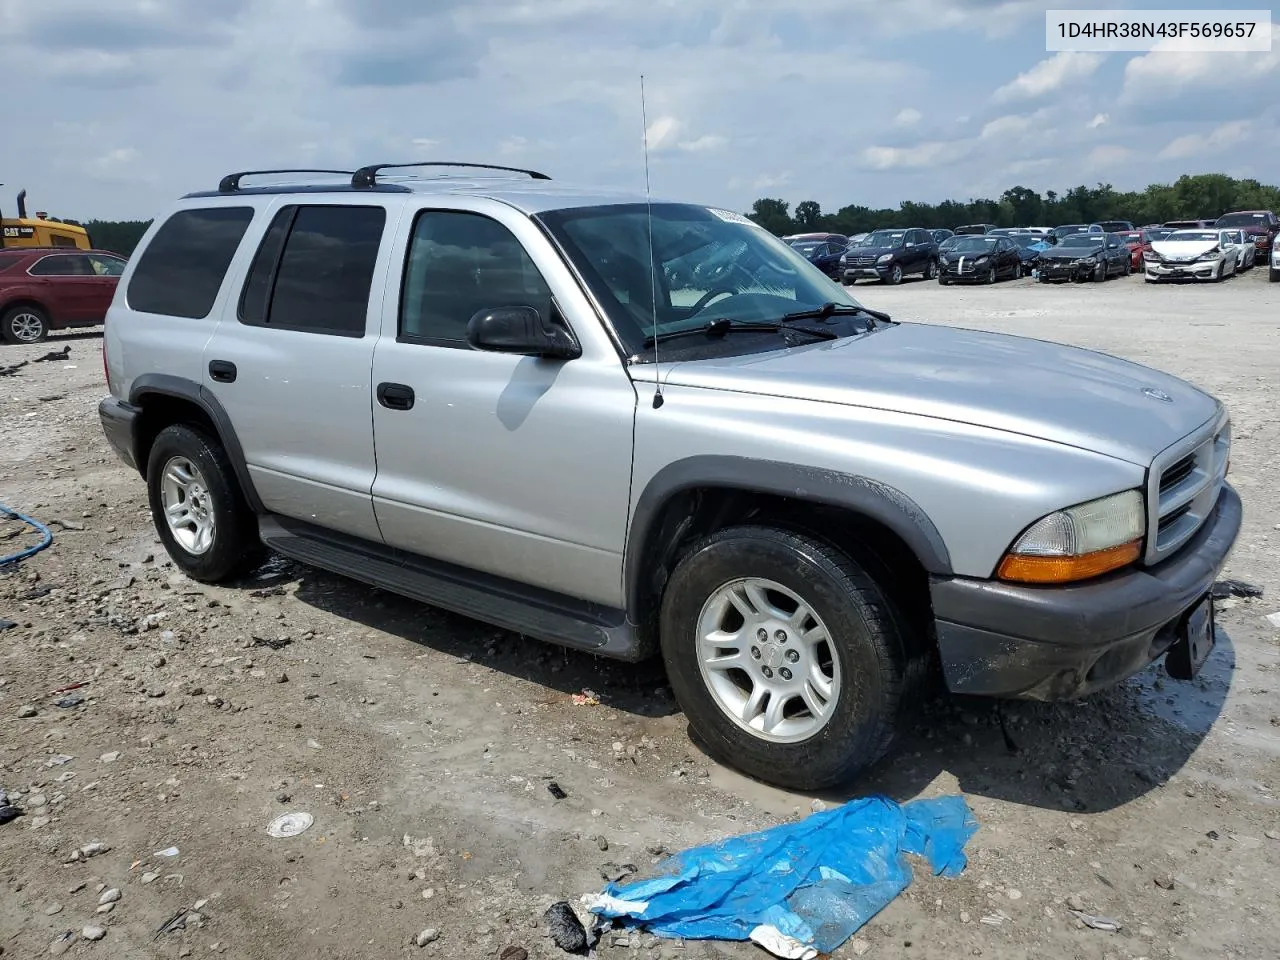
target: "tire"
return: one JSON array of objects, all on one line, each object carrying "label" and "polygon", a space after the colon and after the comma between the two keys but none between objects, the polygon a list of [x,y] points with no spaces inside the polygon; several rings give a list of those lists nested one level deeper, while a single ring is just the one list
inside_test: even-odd
[{"label": "tire", "polygon": [[1131,275],[1133,271],[1133,265],[1131,260],[1126,260],[1124,268],[1123,276],[1127,277]]},{"label": "tire", "polygon": [[47,338],[50,328],[48,316],[42,309],[32,306],[20,305],[5,312],[0,323],[0,339],[14,345],[39,343]]},{"label": "tire", "polygon": [[[220,583],[244,575],[261,563],[265,553],[258,536],[257,521],[243,495],[228,456],[219,442],[197,426],[177,424],[164,428],[155,439],[148,458],[147,479],[150,508],[157,532],[174,563],[190,577],[201,582]],[[165,508],[176,509],[190,503],[183,515],[183,522],[171,524]]]},{"label": "tire", "polygon": [[1098,265],[1093,274],[1092,279],[1095,282],[1105,282],[1109,275],[1107,266],[1105,262]]},{"label": "tire", "polygon": [[937,271],[936,264],[931,258],[926,264],[923,274],[923,279],[926,281],[930,281],[935,278]]},{"label": "tire", "polygon": [[1272,283],[1280,282],[1280,269],[1273,267],[1269,268],[1268,281]]},{"label": "tire", "polygon": [[996,283],[998,279],[997,270],[996,266],[992,265],[989,270],[984,280],[984,284],[992,285]]},{"label": "tire", "polygon": [[894,264],[889,275],[882,278],[882,282],[892,285],[897,285],[901,283],[903,278],[903,272],[900,264]]},{"label": "tire", "polygon": [[945,276],[939,275],[937,281],[941,286],[945,286],[950,284],[950,280]]},{"label": "tire", "polygon": [[1211,278],[1211,282],[1218,283],[1222,282],[1225,278],[1225,263],[1219,262],[1216,272]]},{"label": "tire", "polygon": [[[837,549],[809,537],[762,525],[727,528],[702,540],[683,557],[670,578],[661,606],[661,648],[672,689],[694,732],[711,755],[753,777],[786,789],[815,790],[845,783],[885,754],[896,730],[906,688],[916,684],[918,658],[907,658],[905,621],[867,571]],[[790,613],[797,598],[813,612],[811,632],[821,625],[831,640],[813,645],[796,644],[792,621],[766,615],[759,621],[765,640],[752,633],[740,606],[724,598],[732,588],[747,610],[773,608],[779,615]],[[729,644],[706,647],[700,637],[731,628],[735,621],[743,639],[734,643],[744,668],[706,668],[703,653],[727,655]],[[759,696],[751,726],[729,713],[751,706],[751,691],[764,690],[766,683],[784,687],[784,694]],[[816,683],[800,683],[800,678],[819,676],[830,684],[829,713],[821,718],[807,704],[823,702]],[[780,705],[773,734],[764,732],[775,698]],[[802,650],[817,654],[806,669]],[[782,676],[789,664],[799,663],[794,676]],[[757,601],[746,599],[746,585],[751,584]]]}]

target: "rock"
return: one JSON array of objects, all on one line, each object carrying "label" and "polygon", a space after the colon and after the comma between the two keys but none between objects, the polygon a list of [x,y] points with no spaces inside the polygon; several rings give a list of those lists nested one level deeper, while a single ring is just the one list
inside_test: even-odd
[{"label": "rock", "polygon": [[141,884],[146,885],[152,883],[159,878],[160,874],[157,872],[145,872],[141,878]]},{"label": "rock", "polygon": [[1166,890],[1174,890],[1176,886],[1175,879],[1170,875],[1165,875],[1154,878],[1155,885]]},{"label": "rock", "polygon": [[33,809],[40,808],[47,806],[48,800],[45,794],[40,793],[29,796],[27,803],[28,807]]},{"label": "rock", "polygon": [[815,799],[811,801],[810,808],[812,812],[816,813],[825,811],[827,808],[827,804],[823,801],[819,799]]},{"label": "rock", "polygon": [[637,871],[637,867],[633,864],[625,864],[607,863],[601,867],[601,874],[602,878],[611,883],[618,882]]},{"label": "rock", "polygon": [[603,836],[597,836],[596,841],[598,848],[603,852],[609,849],[608,839]]},{"label": "rock", "polygon": [[862,938],[855,937],[850,943],[850,950],[856,956],[864,956],[871,948],[870,942]]},{"label": "rock", "polygon": [[92,941],[100,941],[106,936],[106,932],[105,928],[94,926],[85,926],[81,932],[84,939]]},{"label": "rock", "polygon": [[544,913],[543,918],[547,928],[548,935],[558,948],[568,953],[578,953],[584,951],[587,945],[587,937],[585,928],[567,901],[562,901],[554,904]]},{"label": "rock", "polygon": [[1144,939],[1151,940],[1156,937],[1156,931],[1149,926],[1140,926],[1138,930],[1138,935]]},{"label": "rock", "polygon": [[1280,831],[1273,830],[1269,830],[1264,832],[1264,836],[1268,839],[1280,841]]},{"label": "rock", "polygon": [[99,898],[99,904],[102,905],[118,902],[121,898],[121,891],[117,888],[109,888],[102,892]]},{"label": "rock", "polygon": [[20,719],[29,719],[37,716],[38,710],[33,706],[28,705],[21,708],[16,716]]},{"label": "rock", "polygon": [[41,829],[50,823],[50,817],[46,816],[34,816],[31,821],[30,828],[33,830]]},{"label": "rock", "polygon": [[1023,895],[1018,889],[1008,889],[1007,894],[1008,898],[1013,901],[1021,900]]},{"label": "rock", "polygon": [[65,953],[77,939],[77,934],[73,931],[66,931],[53,940],[49,948],[49,953],[54,956],[59,956]]},{"label": "rock", "polygon": [[528,952],[523,947],[515,946],[508,946],[499,954],[499,960],[528,960]]},{"label": "rock", "polygon": [[106,844],[95,841],[84,845],[76,852],[83,858],[88,859],[102,854],[108,852],[110,848]]},{"label": "rock", "polygon": [[104,763],[111,763],[116,761],[121,756],[120,751],[113,751],[102,754],[100,757],[100,761]]},{"label": "rock", "polygon": [[653,857],[662,857],[667,854],[667,850],[663,844],[656,843],[647,845],[646,852]]},{"label": "rock", "polygon": [[167,664],[167,660],[165,656],[161,655],[157,655],[152,661],[152,666],[155,668],[162,668]]},{"label": "rock", "polygon": [[419,947],[424,947],[436,941],[441,937],[439,931],[433,928],[428,928],[421,931],[415,938],[414,942]]},{"label": "rock", "polygon": [[190,947],[184,946],[178,952],[178,958],[186,958],[191,956],[192,952]]},{"label": "rock", "polygon": [[112,912],[114,909],[116,904],[112,902],[100,905],[96,909],[96,914],[106,914]]},{"label": "rock", "polygon": [[971,917],[969,913],[965,911],[962,911],[959,916],[960,922],[963,924],[967,924],[971,922]]},{"label": "rock", "polygon": [[56,915],[63,911],[63,906],[59,903],[55,902],[45,909],[45,915],[50,916]]},{"label": "rock", "polygon": [[162,688],[157,689],[149,689],[146,694],[149,698],[157,699],[162,698],[166,695],[166,691]]},{"label": "rock", "polygon": [[276,683],[283,684],[289,682],[289,678],[286,672],[283,671],[282,670],[276,678]]},{"label": "rock", "polygon": [[1065,901],[1067,908],[1074,911],[1083,911],[1087,908],[1081,896],[1074,894],[1067,897]]}]

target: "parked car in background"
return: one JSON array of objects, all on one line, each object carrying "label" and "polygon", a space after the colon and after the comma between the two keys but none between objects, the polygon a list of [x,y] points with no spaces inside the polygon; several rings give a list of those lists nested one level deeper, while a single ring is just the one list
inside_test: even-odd
[{"label": "parked car in background", "polygon": [[1055,239],[1059,241],[1064,237],[1079,233],[1085,233],[1089,231],[1089,224],[1067,224],[1054,227],[1051,232]]},{"label": "parked car in background", "polygon": [[1230,242],[1229,232],[1209,229],[1174,230],[1167,238],[1152,243],[1152,251],[1145,256],[1145,281],[1156,282],[1168,279],[1187,279],[1219,281],[1235,273],[1238,257],[1235,245]]},{"label": "parked car in background", "polygon": [[856,246],[851,246],[842,257],[842,281],[849,285],[861,279],[872,279],[889,284],[899,284],[907,275],[918,274],[928,281],[936,275],[937,246],[928,230],[920,228],[874,231]]},{"label": "parked car in background", "polygon": [[960,235],[945,253],[939,255],[938,266],[938,280],[941,285],[947,285],[953,282],[973,282],[993,284],[1000,279],[1015,279],[1022,274],[1022,262],[1017,247],[1009,237],[980,235]]},{"label": "parked car in background", "polygon": [[1238,228],[1244,230],[1256,246],[1258,257],[1266,259],[1275,243],[1277,235],[1280,231],[1280,218],[1272,211],[1238,211],[1226,213],[1214,222],[1214,228]]},{"label": "parked car in background", "polygon": [[1041,254],[1038,269],[1040,282],[1081,281],[1104,281],[1110,277],[1128,275],[1132,270],[1129,250],[1117,235],[1083,232],[1064,236],[1054,248]]},{"label": "parked car in background", "polygon": [[1224,239],[1235,246],[1237,253],[1236,272],[1243,272],[1250,269],[1255,265],[1257,256],[1257,248],[1255,239],[1239,229],[1221,231]]},{"label": "parked car in background", "polygon": [[928,231],[933,238],[935,242],[940,244],[945,240],[955,235],[954,231],[946,228],[932,228]]},{"label": "parked car in background", "polygon": [[954,232],[958,235],[984,235],[993,229],[998,227],[993,224],[970,224],[957,227]]},{"label": "parked car in background", "polygon": [[66,247],[28,247],[0,249],[0,339],[13,344],[35,343],[45,339],[52,330],[101,324],[113,299],[117,285],[127,263],[124,258],[106,251],[70,249]]},{"label": "parked car in background", "polygon": [[831,278],[839,281],[842,268],[842,258],[848,248],[846,239],[842,237],[839,242],[826,240],[799,240],[791,242],[792,248],[802,255]]},{"label": "parked car in background", "polygon": [[1029,232],[1014,234],[1008,238],[1014,245],[1020,259],[1022,276],[1029,276],[1037,266],[1042,251],[1052,248],[1046,242]]},{"label": "parked car in background", "polygon": [[826,232],[814,232],[789,235],[782,238],[786,242],[794,247],[798,244],[803,243],[825,242],[838,243],[843,247],[848,244],[850,238],[842,234]]},{"label": "parked car in background", "polygon": [[1132,231],[1136,228],[1130,221],[1124,220],[1104,220],[1091,225],[1091,230],[1095,227],[1099,228],[1099,232],[1114,233],[1124,233]]},{"label": "parked car in background", "polygon": [[1147,230],[1136,229],[1117,233],[1130,251],[1132,270],[1141,271],[1143,267],[1145,253],[1151,249],[1150,245],[1151,241]]},{"label": "parked car in background", "polygon": [[1216,221],[1207,219],[1191,220],[1175,220],[1164,223],[1163,227],[1172,230],[1198,230],[1213,229]]},{"label": "parked car in background", "polygon": [[1154,226],[1141,228],[1145,231],[1150,242],[1165,239],[1169,234],[1173,232],[1173,229],[1162,226]]}]

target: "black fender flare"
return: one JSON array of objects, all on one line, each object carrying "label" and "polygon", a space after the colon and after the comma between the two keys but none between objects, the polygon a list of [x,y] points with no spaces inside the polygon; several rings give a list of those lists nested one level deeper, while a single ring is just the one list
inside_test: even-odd
[{"label": "black fender flare", "polygon": [[[198,407],[209,417],[217,433],[217,438],[230,459],[243,494],[251,509],[260,516],[266,511],[249,474],[242,447],[229,416],[215,395],[201,384],[186,378],[165,374],[144,374],[134,379],[130,387],[128,404],[139,409],[145,409],[146,395],[160,395],[188,401]],[[135,457],[139,463],[139,468],[145,475],[146,463],[135,445]]]},{"label": "black fender flare", "polygon": [[867,477],[789,463],[735,456],[699,455],[672,462],[653,476],[637,500],[625,549],[624,562],[624,583],[628,615],[632,622],[639,623],[641,618],[643,560],[665,504],[675,495],[700,487],[717,487],[782,496],[798,500],[843,508],[881,523],[900,537],[930,575],[948,577],[952,572],[949,552],[938,530],[924,510],[907,495],[885,483]]}]

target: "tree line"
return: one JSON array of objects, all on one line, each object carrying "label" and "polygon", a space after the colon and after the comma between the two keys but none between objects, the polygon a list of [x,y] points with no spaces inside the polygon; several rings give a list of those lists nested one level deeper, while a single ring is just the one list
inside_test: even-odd
[{"label": "tree line", "polygon": [[1138,192],[1116,191],[1111,184],[1074,187],[1061,194],[1051,189],[1042,194],[1022,186],[1011,187],[997,199],[977,199],[961,202],[948,200],[937,204],[904,202],[896,209],[879,209],[858,205],[845,206],[834,213],[824,213],[817,201],[809,200],[797,204],[793,215],[786,200],[766,198],[755,201],[748,217],[778,236],[801,232],[829,232],[851,235],[881,228],[954,228],[962,224],[989,223],[1001,226],[1052,226],[1119,218],[1140,225],[1184,219],[1211,219],[1231,210],[1280,210],[1280,187],[1265,185],[1254,179],[1237,179],[1221,174],[1182,175],[1174,184],[1153,184]]}]

